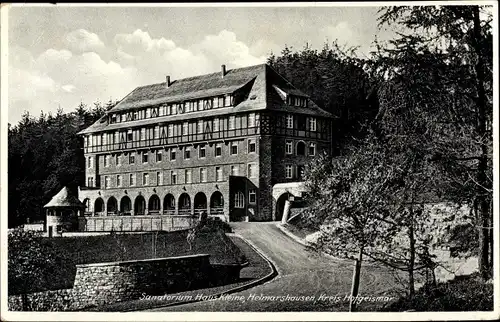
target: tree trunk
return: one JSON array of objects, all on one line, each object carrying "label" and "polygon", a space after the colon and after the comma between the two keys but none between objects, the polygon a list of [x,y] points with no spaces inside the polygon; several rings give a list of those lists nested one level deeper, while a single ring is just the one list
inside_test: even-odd
[{"label": "tree trunk", "polygon": [[358,256],[359,257],[355,260],[355,264],[353,272],[352,284],[349,311],[351,312],[355,312],[356,310],[356,299],[358,295],[360,280],[360,273],[362,261],[363,248],[360,248]]},{"label": "tree trunk", "polygon": [[22,301],[22,311],[29,311],[29,306],[27,293],[23,292],[25,293],[22,293],[21,297]]},{"label": "tree trunk", "polygon": [[410,218],[411,222],[410,223],[408,232],[409,236],[410,257],[408,265],[409,283],[409,298],[413,298],[415,294],[414,269],[415,261],[415,241],[414,230],[413,209],[410,209]]},{"label": "tree trunk", "polygon": [[477,61],[475,66],[477,86],[477,136],[485,141],[481,142],[481,155],[478,166],[477,179],[479,186],[478,188],[479,206],[479,270],[482,278],[489,279],[491,264],[489,261],[489,219],[490,215],[487,195],[488,191],[485,188],[489,186],[487,179],[488,166],[487,162],[488,154],[488,146],[487,144],[489,135],[487,129],[487,120],[486,97],[484,85],[485,78],[484,73],[484,64],[481,49],[481,27],[478,6],[473,6],[473,47],[475,51]]}]

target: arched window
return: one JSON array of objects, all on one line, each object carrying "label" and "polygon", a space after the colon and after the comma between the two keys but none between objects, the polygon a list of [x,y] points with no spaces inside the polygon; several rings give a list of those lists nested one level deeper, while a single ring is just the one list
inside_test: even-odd
[{"label": "arched window", "polygon": [[154,194],[150,197],[148,207],[149,213],[158,213],[160,209],[160,200],[158,196]]},{"label": "arched window", "polygon": [[190,210],[191,206],[190,202],[190,198],[188,194],[187,193],[183,193],[179,198],[179,209],[186,210]]},{"label": "arched window", "polygon": [[167,194],[164,199],[164,209],[167,210],[175,210],[175,199],[173,195],[171,194]]},{"label": "arched window", "polygon": [[104,212],[104,202],[102,198],[97,198],[95,201],[94,208],[94,212],[97,213]]},{"label": "arched window", "polygon": [[297,143],[296,150],[297,155],[305,155],[305,151],[306,147],[304,142],[300,141]]},{"label": "arched window", "polygon": [[210,207],[213,208],[218,208],[223,207],[224,203],[222,194],[218,191],[215,191],[212,195],[210,199]]},{"label": "arched window", "polygon": [[127,196],[125,196],[121,198],[120,205],[120,213],[124,215],[130,215],[131,211],[131,201],[129,197]]},{"label": "arched window", "polygon": [[117,200],[113,196],[109,198],[107,204],[107,213],[111,215],[115,215],[117,211]]},{"label": "arched window", "polygon": [[207,200],[206,195],[202,192],[200,192],[196,194],[194,200],[194,208],[197,209],[206,209],[207,207]]},{"label": "arched window", "polygon": [[244,194],[240,191],[238,191],[235,195],[235,203],[234,207],[237,208],[244,208],[245,203],[245,199]]},{"label": "arched window", "polygon": [[144,215],[145,213],[146,203],[144,197],[141,195],[140,195],[136,197],[134,207],[134,214],[137,215]]}]

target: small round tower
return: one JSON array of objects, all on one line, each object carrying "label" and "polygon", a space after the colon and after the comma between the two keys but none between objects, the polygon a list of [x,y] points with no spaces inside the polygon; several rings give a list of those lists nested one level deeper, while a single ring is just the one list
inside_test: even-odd
[{"label": "small round tower", "polygon": [[78,231],[78,212],[85,210],[85,205],[76,197],[72,195],[67,187],[63,187],[60,192],[55,195],[44,207],[46,210],[46,225],[45,230],[48,237],[61,237],[63,232],[68,231]]}]

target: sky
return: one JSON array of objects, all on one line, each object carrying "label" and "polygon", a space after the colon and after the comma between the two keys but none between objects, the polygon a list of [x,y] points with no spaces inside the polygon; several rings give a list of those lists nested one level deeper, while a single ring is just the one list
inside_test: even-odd
[{"label": "sky", "polygon": [[321,49],[325,43],[336,40],[341,44],[349,46],[359,46],[359,55],[367,55],[375,38],[385,40],[393,36],[392,31],[377,29],[377,7],[199,7],[79,7],[57,6],[31,7],[20,5],[9,8],[8,20],[8,123],[17,124],[25,110],[37,117],[41,111],[55,113],[59,107],[66,112],[74,111],[81,102],[90,105],[97,101],[120,100],[136,87],[165,81],[165,76],[170,75],[172,80],[219,71],[220,65],[225,64],[229,69],[264,63],[271,52],[279,54],[285,45],[300,50],[307,44],[313,48]]}]

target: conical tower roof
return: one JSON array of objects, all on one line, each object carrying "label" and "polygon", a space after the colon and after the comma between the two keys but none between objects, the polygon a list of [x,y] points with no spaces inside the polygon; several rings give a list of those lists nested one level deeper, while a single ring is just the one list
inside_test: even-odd
[{"label": "conical tower roof", "polygon": [[84,208],[85,206],[78,198],[72,195],[67,187],[66,186],[62,188],[60,192],[55,195],[50,201],[50,202],[45,205],[44,208],[58,207],[75,208]]}]

